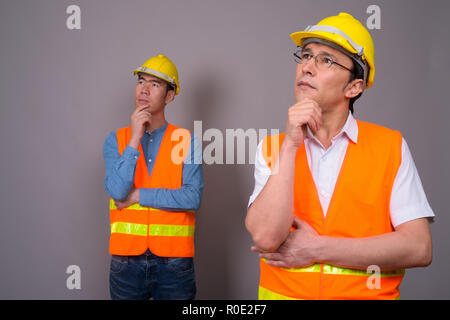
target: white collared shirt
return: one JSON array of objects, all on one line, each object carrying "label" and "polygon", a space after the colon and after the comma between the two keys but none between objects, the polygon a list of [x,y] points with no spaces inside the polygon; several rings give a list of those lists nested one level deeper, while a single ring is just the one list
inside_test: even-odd
[{"label": "white collared shirt", "polygon": [[[317,138],[315,138],[308,126],[308,134],[304,141],[308,162],[317,190],[324,215],[326,215],[340,169],[344,159],[349,140],[357,144],[358,132],[358,124],[350,112],[347,120],[341,131],[331,140],[331,146],[326,150]],[[391,195],[390,204],[390,213],[392,225],[396,227],[401,224],[419,218],[435,216],[428,202],[419,176],[407,144],[403,137],[402,142],[402,160],[395,178]],[[249,206],[256,198],[263,188],[270,176],[271,172],[262,154],[262,140],[258,145],[255,161],[255,185],[253,193],[250,197],[249,202]]]}]

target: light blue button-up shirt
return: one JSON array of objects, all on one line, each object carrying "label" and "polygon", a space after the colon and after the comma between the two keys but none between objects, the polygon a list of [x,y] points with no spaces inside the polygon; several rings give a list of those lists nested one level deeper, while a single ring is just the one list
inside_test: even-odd
[{"label": "light blue button-up shirt", "polygon": [[[182,184],[181,188],[175,189],[153,188],[141,188],[139,194],[139,205],[146,206],[166,210],[198,210],[201,204],[203,188],[202,155],[201,147],[194,135],[191,133],[191,143],[189,152],[183,165],[182,174]],[[127,146],[121,156],[118,150],[118,145],[116,131],[112,131],[107,137],[104,142],[103,151],[106,173],[104,182],[105,188],[109,196],[116,200],[124,200],[132,189],[137,161],[141,153],[132,147]],[[148,170],[150,176],[167,126],[167,121],[163,126],[155,130],[149,135],[146,131],[141,140],[141,144]]]}]

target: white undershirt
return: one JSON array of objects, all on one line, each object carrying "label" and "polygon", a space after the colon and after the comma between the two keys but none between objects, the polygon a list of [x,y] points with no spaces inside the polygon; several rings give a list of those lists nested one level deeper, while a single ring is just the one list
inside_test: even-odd
[{"label": "white undershirt", "polygon": [[[344,159],[349,139],[357,144],[358,132],[358,124],[350,112],[343,129],[332,139],[332,145],[326,150],[322,145],[319,140],[316,139],[308,128],[308,134],[304,141],[308,162],[317,190],[324,215],[326,215],[340,169]],[[406,141],[402,137],[402,155],[401,162],[393,186],[390,202],[390,213],[392,225],[396,227],[401,224],[419,218],[435,216],[428,202],[419,176]],[[255,160],[255,185],[253,193],[250,197],[249,202],[249,206],[256,198],[263,188],[270,176],[271,172],[262,154],[262,140],[258,145]]]}]

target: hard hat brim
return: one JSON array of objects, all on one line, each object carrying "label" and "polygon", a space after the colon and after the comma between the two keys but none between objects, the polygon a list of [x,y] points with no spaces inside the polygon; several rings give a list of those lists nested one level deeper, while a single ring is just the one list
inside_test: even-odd
[{"label": "hard hat brim", "polygon": [[353,54],[358,54],[357,50],[351,46],[345,38],[341,36],[334,34],[332,38],[327,32],[317,31],[312,32],[302,31],[298,31],[300,32],[295,32],[290,35],[291,38],[297,46],[302,46],[303,42],[306,38],[320,38],[335,43],[343,48],[349,52]]}]

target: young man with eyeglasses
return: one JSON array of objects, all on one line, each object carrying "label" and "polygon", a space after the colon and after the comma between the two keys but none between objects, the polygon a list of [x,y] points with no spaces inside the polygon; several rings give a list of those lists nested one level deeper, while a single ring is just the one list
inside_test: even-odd
[{"label": "young man with eyeglasses", "polygon": [[290,35],[299,48],[293,55],[298,63],[294,89],[296,102],[288,111],[285,133],[265,138],[258,147],[255,163],[255,189],[250,198],[246,221],[246,226],[254,241],[253,251],[261,257],[259,299],[398,299],[400,286],[405,268],[422,267],[429,265],[432,259],[432,243],[429,220],[435,216],[427,201],[422,185],[406,142],[398,131],[357,120],[353,116],[353,103],[374,81],[374,48],[371,36],[362,24],[346,12],[326,18],[316,25]]}]

